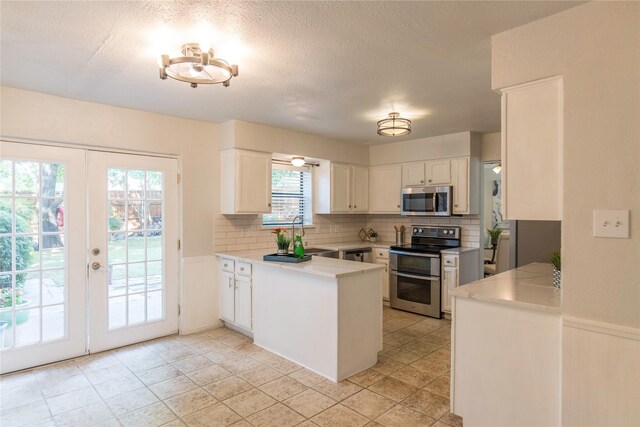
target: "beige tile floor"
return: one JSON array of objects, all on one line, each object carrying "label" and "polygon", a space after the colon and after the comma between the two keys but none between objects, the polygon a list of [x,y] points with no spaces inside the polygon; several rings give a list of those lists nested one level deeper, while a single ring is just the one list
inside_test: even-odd
[{"label": "beige tile floor", "polygon": [[375,366],[338,384],[329,381],[293,363],[255,346],[249,339],[225,327],[187,336],[171,336],[0,377],[0,424],[4,427],[23,425],[36,426],[229,426],[338,426],[342,427],[357,426],[462,426],[462,419],[449,413],[450,322],[384,308],[384,347]]}]

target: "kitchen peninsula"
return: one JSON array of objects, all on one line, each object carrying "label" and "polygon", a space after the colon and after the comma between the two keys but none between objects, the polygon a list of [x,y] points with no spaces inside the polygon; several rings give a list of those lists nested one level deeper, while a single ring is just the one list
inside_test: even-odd
[{"label": "kitchen peninsula", "polygon": [[[263,252],[217,253],[221,277],[219,281],[220,293],[220,317],[227,324],[252,332],[255,344],[301,365],[327,378],[338,382],[377,363],[377,354],[382,348],[382,321],[381,286],[384,269],[382,265],[317,257],[299,264],[263,261]],[[251,284],[243,289],[242,283]]]},{"label": "kitchen peninsula", "polygon": [[555,426],[560,425],[561,337],[561,292],[552,285],[553,266],[543,263],[533,263],[450,290],[449,295],[453,297],[452,310],[451,412],[463,417],[466,425]]}]

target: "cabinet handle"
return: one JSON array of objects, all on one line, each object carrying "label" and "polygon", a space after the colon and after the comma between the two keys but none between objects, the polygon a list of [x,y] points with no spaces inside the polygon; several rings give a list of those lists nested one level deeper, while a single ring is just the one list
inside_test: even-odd
[{"label": "cabinet handle", "polygon": [[353,205],[348,205],[349,208],[353,207],[351,206]]},{"label": "cabinet handle", "polygon": [[420,183],[424,183],[424,180],[420,180]]},{"label": "cabinet handle", "polygon": [[228,267],[228,263],[227,265],[225,262],[224,267]]},{"label": "cabinet handle", "polygon": [[355,210],[357,207],[356,205],[353,206]]},{"label": "cabinet handle", "polygon": [[428,182],[432,182],[432,179],[429,179]]},{"label": "cabinet handle", "polygon": [[241,266],[240,271],[244,271],[245,269],[246,268],[242,267]]},{"label": "cabinet handle", "polygon": [[454,204],[454,207],[458,207],[458,204]]},{"label": "cabinet handle", "polygon": [[401,207],[399,203],[397,206],[397,208],[400,208]]},{"label": "cabinet handle", "polygon": [[231,278],[227,278],[230,280],[228,280],[229,282],[228,287],[231,288],[232,286],[232,280]]},{"label": "cabinet handle", "polygon": [[270,203],[268,203],[268,207],[271,207],[273,205]]}]

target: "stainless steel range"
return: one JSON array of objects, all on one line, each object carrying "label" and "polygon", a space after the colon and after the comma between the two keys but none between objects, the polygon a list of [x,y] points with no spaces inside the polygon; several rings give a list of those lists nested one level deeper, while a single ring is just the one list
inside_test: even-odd
[{"label": "stainless steel range", "polygon": [[440,252],[445,249],[460,247],[460,227],[452,226],[412,226],[411,243],[390,247],[390,303],[391,307],[437,318],[441,318],[441,259]]}]

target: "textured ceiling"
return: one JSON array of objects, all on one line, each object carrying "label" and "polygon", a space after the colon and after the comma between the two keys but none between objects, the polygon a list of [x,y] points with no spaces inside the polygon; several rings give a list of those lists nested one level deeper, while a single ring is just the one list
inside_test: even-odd
[{"label": "textured ceiling", "polygon": [[[500,130],[499,96],[490,90],[490,36],[574,6],[577,2],[481,2],[219,2],[182,0],[150,2],[1,1],[1,80],[4,85],[96,102],[214,122],[238,119],[368,144],[432,136],[468,130],[490,132]],[[178,54],[181,43],[197,41],[207,38],[219,57],[237,61],[241,73],[227,89],[219,85],[190,88],[188,84],[158,78],[157,54],[162,53]],[[409,137],[389,139],[377,136],[375,122],[394,110],[413,120],[413,132]]]}]

